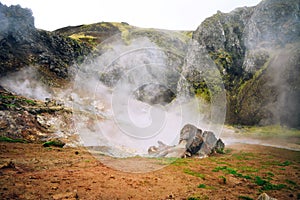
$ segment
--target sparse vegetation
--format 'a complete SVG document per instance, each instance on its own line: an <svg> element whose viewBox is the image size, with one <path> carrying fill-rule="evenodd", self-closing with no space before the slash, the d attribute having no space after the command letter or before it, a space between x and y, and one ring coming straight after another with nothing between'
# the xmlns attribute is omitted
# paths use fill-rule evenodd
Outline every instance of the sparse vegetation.
<svg viewBox="0 0 300 200"><path fill-rule="evenodd" d="M3 93L1 94L0 95L0 106L3 105L7 108L11 109L16 107L25 106L32 106L36 105L36 101L31 99L27 99L27 98L15 95L14 95Z"/></svg>
<svg viewBox="0 0 300 200"><path fill-rule="evenodd" d="M255 136L268 137L285 137L300 136L300 130L296 129L289 128L278 125L271 125L269 126L243 126L241 130L240 134L247 135Z"/></svg>
<svg viewBox="0 0 300 200"><path fill-rule="evenodd" d="M267 161L263 161L262 164L266 165L279 166L283 167L288 166L294 163L290 162L292 161L287 161L281 162L277 160L269 160Z"/></svg>
<svg viewBox="0 0 300 200"><path fill-rule="evenodd" d="M65 143L59 140L49 140L51 141L46 141L48 142L43 143L43 147L50 147L51 146L58 147L62 148L65 144Z"/></svg>
<svg viewBox="0 0 300 200"><path fill-rule="evenodd" d="M290 161L285 161L283 162L278 164L278 166L288 166L292 164L292 162Z"/></svg>
<svg viewBox="0 0 300 200"><path fill-rule="evenodd" d="M179 158L175 159L172 159L176 161L171 162L172 165L177 166L184 166L188 165L188 164L190 160L189 160L185 158Z"/></svg>
<svg viewBox="0 0 300 200"><path fill-rule="evenodd" d="M249 160L253 158L254 156L254 154L252 153L241 152L239 153L233 154L233 158L234 157L239 160Z"/></svg>
<svg viewBox="0 0 300 200"><path fill-rule="evenodd" d="M251 176L248 175L244 175L238 172L236 169L225 166L219 166L217 167L211 171L216 172L222 171L226 174L231 174L235 176L240 178L251 179Z"/></svg>
<svg viewBox="0 0 300 200"><path fill-rule="evenodd" d="M285 179L286 183L291 184L289 185L297 186L297 183L291 180L287 179L286 180Z"/></svg>
<svg viewBox="0 0 300 200"><path fill-rule="evenodd" d="M215 187L206 185L207 184L200 184L196 187L199 188L204 189L208 189L212 190L217 189Z"/></svg>
<svg viewBox="0 0 300 200"><path fill-rule="evenodd" d="M84 33L75 33L69 36L69 37L75 40L86 43L92 46L96 46L98 44L97 42L97 38L93 36L89 35L87 35Z"/></svg>
<svg viewBox="0 0 300 200"><path fill-rule="evenodd" d="M13 139L8 137L2 136L0 136L0 142L4 142L15 143L26 143L27 141L23 139Z"/></svg>
<svg viewBox="0 0 300 200"><path fill-rule="evenodd" d="M204 179L205 179L205 175L198 172L196 172L188 168L187 168L183 170L184 173L194 176Z"/></svg>
<svg viewBox="0 0 300 200"><path fill-rule="evenodd" d="M274 177L275 176L274 173L270 172L267 172L268 177Z"/></svg>
<svg viewBox="0 0 300 200"><path fill-rule="evenodd" d="M201 188L206 188L206 185L204 184L200 184L196 187Z"/></svg>
<svg viewBox="0 0 300 200"><path fill-rule="evenodd" d="M254 182L259 186L261 186L261 189L264 190L279 190L286 187L286 185L284 184L273 184L268 181L264 179L259 176L256 176Z"/></svg>
<svg viewBox="0 0 300 200"><path fill-rule="evenodd" d="M239 169L240 170L243 172L257 172L260 170L258 169L257 169L251 166L240 166Z"/></svg>
<svg viewBox="0 0 300 200"><path fill-rule="evenodd" d="M245 200L253 200L253 198L246 196L242 196L242 195L238 197L238 199Z"/></svg>
<svg viewBox="0 0 300 200"><path fill-rule="evenodd" d="M297 197L296 191L299 189L299 181L288 175L298 172L295 168L288 166L286 171L280 171L278 164L283 163L288 164L284 161L274 162L275 159L278 159L277 154L270 154L273 156L263 154L259 154L246 150L240 153L238 149L233 149L231 153L203 159L183 159L167 158L169 166L158 171L139 177L138 176L120 172L122 178L118 178L114 171L104 166L100 165L95 166L95 160L91 157L86 157L85 153L81 150L80 156L74 156L74 149L65 148L65 149L46 147L47 155L51 155L51 163L53 162L52 157L57 154L58 149L62 153L69 152L71 156L66 159L75 159L73 162L74 169L79 170L78 166L86 166L82 170L86 171L91 170L97 170L87 174L93 174L98 173L97 183L92 184L99 184L103 178L108 177L112 174L114 178L109 178L110 184L114 183L119 185L122 184L130 190L133 187L148 187L152 190L146 191L145 195L154 194L158 194L150 187L153 185L162 185L169 191L174 190L174 184L168 185L164 185L165 181L160 181L165 179L169 182L176 183L176 189L181 188L185 193L178 192L175 198L195 198L200 200L213 198L217 199L226 193L231 199L247 199L256 198L255 194L270 190L280 190L279 196L271 196L279 199L286 194L292 194ZM65 166L59 156L55 162L59 164L54 165L55 169L61 164L64 173ZM240 160L239 154L252 157L250 160ZM261 160L273 162L274 165L264 165ZM80 180L84 181L87 178L82 174ZM234 184L236 181L244 183L242 185ZM253 196L247 196L248 192L252 192ZM212 190L217 191L212 197ZM233 193L230 191L238 191L241 193ZM140 156L133 159L142 159ZM39 153L44 151L37 149ZM187 193L187 191L193 191L193 193ZM47 169L42 172L48 173ZM290 162L295 163L291 158ZM192 186L195 190L190 190ZM164 159L155 159L159 161ZM68 160L67 163L73 163ZM78 179L79 174L75 177ZM297 154L291 151L290 153ZM297 164L290 164L294 166Z"/></svg>

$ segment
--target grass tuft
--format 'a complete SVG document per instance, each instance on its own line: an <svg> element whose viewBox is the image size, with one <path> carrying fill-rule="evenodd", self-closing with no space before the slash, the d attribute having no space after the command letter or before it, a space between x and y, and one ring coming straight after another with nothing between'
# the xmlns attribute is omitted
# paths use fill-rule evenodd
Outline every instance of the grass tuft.
<svg viewBox="0 0 300 200"><path fill-rule="evenodd" d="M225 166L219 166L217 167L211 171L216 172L222 171L227 174L231 174L237 177L248 179L251 179L251 176L247 175L244 175L238 172L237 171L236 169Z"/></svg>
<svg viewBox="0 0 300 200"><path fill-rule="evenodd" d="M278 164L278 166L288 166L292 164L292 162L290 161L285 161L283 162Z"/></svg>
<svg viewBox="0 0 300 200"><path fill-rule="evenodd" d="M196 187L201 188L206 188L206 185L204 184L200 184Z"/></svg>
<svg viewBox="0 0 300 200"><path fill-rule="evenodd" d="M266 180L261 178L262 177L256 176L254 182L255 180L255 183L259 186L261 186L261 189L264 190L279 190L284 188L287 186L284 184L273 184Z"/></svg>
<svg viewBox="0 0 300 200"><path fill-rule="evenodd" d="M289 184L295 186L297 185L297 183L291 180L287 179L285 181Z"/></svg>
<svg viewBox="0 0 300 200"><path fill-rule="evenodd" d="M253 198L246 196L239 196L238 199L245 200L253 200Z"/></svg>
<svg viewBox="0 0 300 200"><path fill-rule="evenodd" d="M187 200L200 200L200 198L198 197L188 197Z"/></svg>
<svg viewBox="0 0 300 200"><path fill-rule="evenodd" d="M4 142L15 143L27 143L27 141L22 139L13 139L8 137L2 136L0 136L0 142Z"/></svg>
<svg viewBox="0 0 300 200"><path fill-rule="evenodd" d="M194 176L204 179L205 179L205 175L198 172L193 171L189 169L184 169L184 173Z"/></svg>

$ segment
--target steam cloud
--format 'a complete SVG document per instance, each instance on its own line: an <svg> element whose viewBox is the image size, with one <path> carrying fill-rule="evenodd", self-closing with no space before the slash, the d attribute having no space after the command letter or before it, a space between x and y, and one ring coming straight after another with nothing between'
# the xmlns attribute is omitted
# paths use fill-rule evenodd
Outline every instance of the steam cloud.
<svg viewBox="0 0 300 200"><path fill-rule="evenodd" d="M45 98L53 98L53 94L51 93L51 89L42 83L43 82L39 79L39 75L35 67L27 67L29 68L24 68L17 72L6 76L5 78L1 78L0 83L0 85L20 95L27 96L25 97L41 100L45 100Z"/></svg>
<svg viewBox="0 0 300 200"><path fill-rule="evenodd" d="M141 155L146 155L148 147L156 145L159 140L169 145L174 145L178 143L180 130L187 122L207 130L213 130L219 137L225 116L225 109L220 109L220 102L225 106L224 101L220 96L221 102L215 99L211 105L206 104L185 91L190 87L185 75L189 73L188 69L192 66L194 71L213 70L214 66L212 61L207 64L207 60L200 60L205 57L193 56L201 48L196 42L184 42L172 33L161 31L156 31L171 41L174 48L162 49L148 38L135 36L125 42L121 35L117 35L102 43L99 49L99 56L90 57L77 69L72 88L62 90L50 88L40 82L35 68L30 67L5 78L0 81L1 85L21 95L42 100L46 98L53 98L63 100L65 105L73 107L75 125L83 145L89 147L100 147L105 153L113 156L122 157ZM146 101L139 101L136 95L138 91L144 99L156 98L156 103L152 104ZM206 120L207 113L220 117L213 123ZM176 96L164 103L165 99L166 91L170 91ZM202 66L213 64L206 69Z"/></svg>
<svg viewBox="0 0 300 200"><path fill-rule="evenodd" d="M187 122L208 129L214 128L220 130L220 126L212 126L208 123L203 123L204 113L199 112L199 104L204 104L191 96L187 96L185 92L178 91L179 86L177 81L181 80L181 86L188 84L182 74L182 68L178 69L178 66L183 65L183 61L186 56L180 52L168 51L162 49L145 37L137 37L130 40L130 45L124 43L121 37L113 37L101 45L113 47L100 56L94 58L87 64L82 65L75 80L73 91L81 100L86 96L92 96L94 104L101 103L103 110L94 109L93 111L97 119L92 130L86 127L84 131L79 131L82 140L85 146L104 146L111 149L109 153L114 156L123 156L146 155L149 147L157 144L157 141L162 141L169 145L174 145L178 143L180 130ZM146 85L152 85L148 89L153 89L158 91L149 90L145 95L156 95L155 92L161 95L160 87L153 86L153 84L163 86L176 94L176 98L169 102L161 104L150 104L147 102L140 101L136 98L135 93ZM188 43L183 43L179 49L185 50L190 47ZM80 123L80 128L84 127L86 123ZM218 115L225 117L223 113ZM191 63L185 62L186 65ZM220 123L224 123L224 119ZM193 62L194 65L198 63Z"/></svg>

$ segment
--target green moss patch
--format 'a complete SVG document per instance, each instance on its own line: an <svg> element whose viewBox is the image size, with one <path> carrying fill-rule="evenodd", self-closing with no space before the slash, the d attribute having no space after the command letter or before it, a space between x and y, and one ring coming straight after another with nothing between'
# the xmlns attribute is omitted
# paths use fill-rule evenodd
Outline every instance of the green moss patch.
<svg viewBox="0 0 300 200"><path fill-rule="evenodd" d="M190 169L187 168L183 170L184 173L197 177L204 179L205 179L205 175L198 172L193 171Z"/></svg>
<svg viewBox="0 0 300 200"><path fill-rule="evenodd" d="M22 139L13 139L8 137L2 136L0 136L0 142L4 142L15 143L27 143L27 141Z"/></svg>

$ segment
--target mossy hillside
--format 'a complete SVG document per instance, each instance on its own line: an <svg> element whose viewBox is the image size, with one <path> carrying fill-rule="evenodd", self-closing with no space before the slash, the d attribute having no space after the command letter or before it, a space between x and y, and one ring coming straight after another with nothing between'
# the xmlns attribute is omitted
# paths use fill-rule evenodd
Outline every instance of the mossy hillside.
<svg viewBox="0 0 300 200"><path fill-rule="evenodd" d="M160 49L165 52L169 59L168 63L178 62L178 60L183 59L186 52L185 53L186 44L190 38L192 33L191 31L174 31L162 30L147 28L140 28L128 25L127 23L107 22L102 22L100 23L72 27L68 27L57 30L55 32L62 35L70 37L80 42L85 43L90 46L95 50L93 54L96 56L106 49L109 49L110 47L106 45L101 45L103 42L111 37L117 37L121 39L124 43L124 45L130 45L132 41L138 38L147 38L156 45ZM176 80L169 80L172 82L171 85L174 85L173 89L176 88L177 80L178 80L175 76ZM179 74L181 71L182 63L175 67Z"/></svg>
<svg viewBox="0 0 300 200"><path fill-rule="evenodd" d="M261 69L257 71L253 77L249 80L242 83L237 89L236 93L237 93L234 106L234 113L238 120L237 124L245 124L254 125L259 123L262 119L268 115L266 110L262 107L267 104L267 102L270 98L274 97L275 92L275 88L270 88L262 90L262 86L266 84L266 83L270 81L269 77L265 75L269 64L269 60Z"/></svg>
<svg viewBox="0 0 300 200"><path fill-rule="evenodd" d="M55 33L69 37L86 44L93 48L97 48L95 47L100 44L107 39L117 34L121 34L123 39L125 39L127 34L129 30L133 29L134 27L127 24L128 23L106 22L101 22L99 23L91 24L76 26L71 26L59 29L55 31Z"/></svg>
<svg viewBox="0 0 300 200"><path fill-rule="evenodd" d="M219 11L214 15L204 20L194 33L193 38L197 40L201 44L205 45L208 51L212 58L216 63L220 70L228 70L227 73L230 77L228 83L233 81L238 77L242 77L243 73L241 66L243 63L246 48L245 47L243 41L243 30L247 22L250 18L253 11L253 8L239 8L229 13L223 13ZM226 89L232 90L226 83Z"/></svg>
<svg viewBox="0 0 300 200"><path fill-rule="evenodd" d="M160 48L165 51L175 55L178 56L184 57L186 53L185 51L187 46L187 42L191 39L185 34L183 34L179 31L175 31L163 30L147 28L134 28L130 33L130 38L134 39L140 37L145 37L155 44Z"/></svg>
<svg viewBox="0 0 300 200"><path fill-rule="evenodd" d="M220 71L227 91L227 123L234 124L246 124L250 125L262 123L263 124L273 124L279 122L294 127L300 127L298 122L300 114L292 111L291 107L298 108L299 104L295 103L300 96L297 82L295 78L300 71L294 67L298 61L296 45L298 47L299 35L294 31L299 29L298 16L299 10L297 5L297 1L267 0L254 7L248 7L238 8L229 13L223 13L219 11L214 15L204 20L193 34L193 38L197 40L200 44L204 45ZM291 102L287 104L280 102L278 106L279 113L272 112L275 108L268 109L267 107L282 97L282 88L288 85L288 93L286 102ZM285 54L289 59L288 63L283 63L273 55L272 51L286 51L288 47L295 50L289 50L285 53L280 53L281 55ZM273 59L282 64L283 70L273 71L265 67ZM282 77L286 77L286 85L283 80L279 85L274 84L274 77L275 73L282 74ZM271 120L264 120L269 117Z"/></svg>
<svg viewBox="0 0 300 200"><path fill-rule="evenodd" d="M219 70L225 87L227 91L227 99L228 105L227 118L227 122L233 122L229 118L234 118L234 114L233 110L235 110L236 92L240 86L244 82L244 78L246 74L241 66L243 63L246 49L243 42L243 30L253 11L252 8L240 8L228 13L223 13L219 11L214 15L204 20L194 33L193 38L199 41L199 43L205 46L210 56ZM205 95L206 91L203 92Z"/></svg>
<svg viewBox="0 0 300 200"><path fill-rule="evenodd" d="M159 46L159 47L173 51L176 53L178 45L174 47L171 45L175 45L171 38L174 38L185 43L189 39L190 39L193 32L191 31L172 31L155 29L147 28L140 28L132 26L124 22L120 23L116 22L100 22L100 23L70 27L59 29L54 32L73 38L82 42L88 41L92 46L98 45L106 39L117 34L120 34L122 39L125 43L130 44L130 40L139 37L146 37ZM182 56L182 53L178 54Z"/></svg>
<svg viewBox="0 0 300 200"><path fill-rule="evenodd" d="M236 104L236 113L239 120L238 123L252 125L258 124L263 125L278 124L277 123L291 127L299 127L299 113L294 111L300 107L299 101L296 100L300 98L300 88L296 85L300 84L299 79L295 78L300 76L300 71L298 67L300 58L298 54L300 51L299 46L297 43L293 45L288 45L284 48L275 49L269 52L269 58L262 67L259 68L250 80L246 81L240 86L238 91L235 106ZM284 100L282 99L284 94Z"/></svg>

